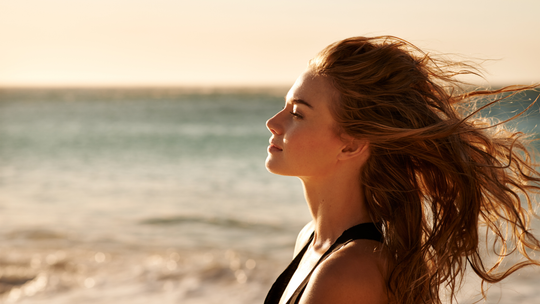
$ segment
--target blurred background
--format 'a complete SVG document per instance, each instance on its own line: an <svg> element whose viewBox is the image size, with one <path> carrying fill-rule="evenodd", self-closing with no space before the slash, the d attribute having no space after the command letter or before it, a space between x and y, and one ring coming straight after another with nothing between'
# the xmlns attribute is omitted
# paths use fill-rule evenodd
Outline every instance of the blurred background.
<svg viewBox="0 0 540 304"><path fill-rule="evenodd" d="M482 60L486 79L466 79L482 86L540 83L540 42L533 37L540 26L539 1L454 1L442 4L431 1L269 1L80 0L0 0L0 303L262 303L267 290L291 258L296 235L309 218L298 179L272 175L263 168L269 135L264 122L281 108L284 95L311 58L326 45L349 36L395 35L411 42L428 52L443 53L454 58ZM539 298L540 270L523 271L491 289L487 303L530 303ZM531 90L485 112L488 116L503 119L523 109L539 95ZM540 110L537 104L509 127L537 134ZM480 286L470 279L459 298L463 304L477 301Z"/></svg>

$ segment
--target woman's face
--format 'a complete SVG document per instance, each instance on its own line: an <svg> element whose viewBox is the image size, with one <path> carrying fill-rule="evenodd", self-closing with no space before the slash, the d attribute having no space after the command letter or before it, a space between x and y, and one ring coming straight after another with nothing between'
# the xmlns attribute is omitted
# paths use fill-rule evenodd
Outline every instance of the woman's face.
<svg viewBox="0 0 540 304"><path fill-rule="evenodd" d="M287 94L284 108L274 116L267 121L267 127L272 134L265 167L271 172L276 174L303 177L311 177L328 175L331 171L333 165L337 164L337 157L345 145L335 130L335 122L330 111L330 104L337 99L338 92L330 83L328 79L322 76L317 76L308 69L296 81Z"/></svg>

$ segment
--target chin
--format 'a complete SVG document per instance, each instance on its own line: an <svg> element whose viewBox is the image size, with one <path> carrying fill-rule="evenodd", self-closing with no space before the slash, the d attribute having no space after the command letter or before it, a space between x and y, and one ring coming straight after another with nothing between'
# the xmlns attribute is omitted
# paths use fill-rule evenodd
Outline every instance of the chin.
<svg viewBox="0 0 540 304"><path fill-rule="evenodd" d="M297 175L292 173L292 172L285 170L281 168L278 168L266 165L266 167L267 171L273 174L283 176L299 176Z"/></svg>
<svg viewBox="0 0 540 304"><path fill-rule="evenodd" d="M288 175L290 174L286 174L286 170L285 170L279 166L275 160L272 160L270 155L266 158L265 166L268 172L279 175Z"/></svg>
<svg viewBox="0 0 540 304"><path fill-rule="evenodd" d="M265 166L268 172L269 171L270 173L279 174L275 172L275 169L271 159L270 160L270 156L268 156L265 162Z"/></svg>

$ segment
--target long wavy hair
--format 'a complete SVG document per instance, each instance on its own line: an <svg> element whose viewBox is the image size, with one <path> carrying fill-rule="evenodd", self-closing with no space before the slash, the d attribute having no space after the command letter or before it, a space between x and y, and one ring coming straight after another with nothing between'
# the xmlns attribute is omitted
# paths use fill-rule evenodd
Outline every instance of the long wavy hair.
<svg viewBox="0 0 540 304"><path fill-rule="evenodd" d="M386 245L393 258L393 267L388 275L387 286L391 303L441 303L447 295L454 302L468 264L482 280L482 294L485 298L484 282L492 283L500 281L515 271L528 265L540 265L529 253L540 249L540 242L530 231L530 214L534 215L535 195L540 189L540 175L529 148L530 140L522 133L508 131L480 117L478 111L500 101L502 93L516 93L536 86L513 86L495 90L477 90L468 92L456 76L467 74L480 75L479 69L473 65L430 56L411 44L397 37L386 36L372 38L354 37L331 44L310 61L310 67L316 74L327 76L340 94L332 110L339 132L358 138L366 139L370 142L371 155L360 174L360 183L373 221L381 223ZM511 252L523 258L509 267L502 267L501 263ZM482 253L485 247L495 251L497 260L493 261ZM478 108L478 100L491 96L492 101Z"/></svg>

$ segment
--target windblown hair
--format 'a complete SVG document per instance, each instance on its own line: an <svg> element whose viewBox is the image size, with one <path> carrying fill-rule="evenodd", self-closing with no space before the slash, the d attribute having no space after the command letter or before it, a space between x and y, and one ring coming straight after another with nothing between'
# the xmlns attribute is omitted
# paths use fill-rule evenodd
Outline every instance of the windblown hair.
<svg viewBox="0 0 540 304"><path fill-rule="evenodd" d="M343 40L328 46L310 61L310 67L316 74L326 76L340 93L332 110L339 132L369 141L371 154L360 174L361 185L373 221L381 223L386 245L394 260L387 280L390 303L442 303L445 294L454 302L468 264L482 280L482 294L485 298L484 282L492 283L500 281L515 271L528 265L540 265L529 253L540 249L540 241L530 232L530 216L534 215L535 193L540 192L540 175L529 151L530 140L523 133L506 131L498 124L494 127L478 116L480 110L500 101L502 93L510 94L537 87L533 86L513 86L495 90L479 90L467 92L456 76L467 74L481 75L474 65L430 56L404 40L389 36L371 38L355 37ZM522 259L503 269L501 262L512 252ZM490 263L482 248L494 250L497 260ZM493 101L476 110L477 100L493 96Z"/></svg>

